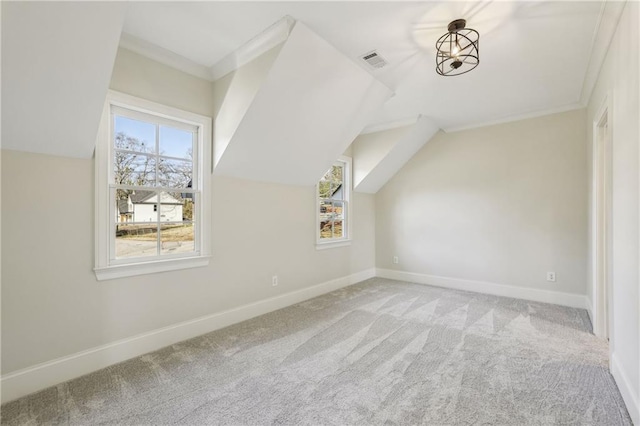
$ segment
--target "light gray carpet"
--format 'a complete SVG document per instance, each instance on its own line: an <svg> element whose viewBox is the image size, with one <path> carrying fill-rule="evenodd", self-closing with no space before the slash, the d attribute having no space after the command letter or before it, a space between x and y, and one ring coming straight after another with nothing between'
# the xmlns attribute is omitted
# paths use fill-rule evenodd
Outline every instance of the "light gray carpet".
<svg viewBox="0 0 640 426"><path fill-rule="evenodd" d="M375 278L276 312L151 353L4 405L2 409L2 424L183 424L187 425L232 424L344 425L348 424L509 425L631 425L614 380L607 370L607 346L592 334L586 311L545 304L458 291Z"/></svg>

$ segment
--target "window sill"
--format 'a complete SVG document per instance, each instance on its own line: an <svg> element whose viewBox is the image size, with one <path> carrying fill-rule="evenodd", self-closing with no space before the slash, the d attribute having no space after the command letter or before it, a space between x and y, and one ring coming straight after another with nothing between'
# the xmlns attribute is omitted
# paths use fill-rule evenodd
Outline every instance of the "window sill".
<svg viewBox="0 0 640 426"><path fill-rule="evenodd" d="M334 248L343 247L351 245L351 241L350 239L347 239L343 240L328 242L317 242L316 245L316 250L322 250Z"/></svg>
<svg viewBox="0 0 640 426"><path fill-rule="evenodd" d="M198 256L196 257L191 257L153 261L138 263L116 265L98 268L94 268L97 280L100 281L126 277L156 273L191 268L208 266L211 256Z"/></svg>

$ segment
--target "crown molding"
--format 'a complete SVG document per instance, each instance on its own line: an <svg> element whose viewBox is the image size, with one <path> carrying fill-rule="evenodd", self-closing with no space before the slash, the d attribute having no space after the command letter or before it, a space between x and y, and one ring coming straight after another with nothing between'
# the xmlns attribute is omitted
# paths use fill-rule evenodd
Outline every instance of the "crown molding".
<svg viewBox="0 0 640 426"><path fill-rule="evenodd" d="M161 63L189 74L210 81L214 81L246 64L278 45L286 41L296 21L292 17L287 15L282 18L245 44L210 67L195 62L174 52L124 32L121 35L119 46Z"/></svg>
<svg viewBox="0 0 640 426"><path fill-rule="evenodd" d="M134 52L153 60L186 73L206 80L213 81L210 68L206 66L199 64L176 53L134 36L128 33L122 32L119 46L123 48Z"/></svg>
<svg viewBox="0 0 640 426"><path fill-rule="evenodd" d="M504 124L517 121L549 115L585 108L585 106L581 102L577 102L567 105L540 110L530 112L506 117L498 119L480 122L467 125L447 127L442 129L444 132L449 133L491 126L493 125Z"/></svg>
<svg viewBox="0 0 640 426"><path fill-rule="evenodd" d="M211 67L210 72L210 78L214 81L235 70L248 63L278 45L286 41L296 22L291 16L286 15L261 33L230 54L226 56Z"/></svg>

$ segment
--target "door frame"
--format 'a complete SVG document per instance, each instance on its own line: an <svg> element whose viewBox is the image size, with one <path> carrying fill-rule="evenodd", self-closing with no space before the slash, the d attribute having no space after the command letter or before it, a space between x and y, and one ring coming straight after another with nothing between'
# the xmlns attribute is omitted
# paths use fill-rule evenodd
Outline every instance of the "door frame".
<svg viewBox="0 0 640 426"><path fill-rule="evenodd" d="M608 93L594 117L593 126L593 180L592 233L593 237L592 264L593 301L592 314L594 334L610 341L609 353L613 353L613 342L611 330L613 329L612 300L612 241L611 237L612 225L612 146L611 97Z"/></svg>

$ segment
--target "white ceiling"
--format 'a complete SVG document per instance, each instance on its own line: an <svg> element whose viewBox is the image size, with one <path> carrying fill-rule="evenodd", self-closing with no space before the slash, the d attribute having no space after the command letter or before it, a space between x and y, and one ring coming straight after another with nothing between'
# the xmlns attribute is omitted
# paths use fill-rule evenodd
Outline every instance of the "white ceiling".
<svg viewBox="0 0 640 426"><path fill-rule="evenodd" d="M518 116L578 107L602 8L602 2L404 2L387 2L148 2L130 3L125 20L124 31L139 39L175 53L205 67L211 67L286 15L301 21L347 56L357 60L360 55L375 49L390 63L386 68L371 72L396 93L369 125L377 126L414 119L419 115L430 117L445 131ZM437 38L446 32L447 23L456 18L467 18L468 26L480 32L480 66L470 73L453 78L436 75L434 45Z"/></svg>

